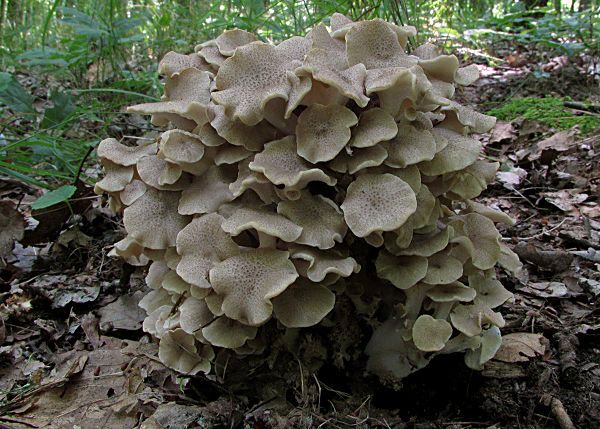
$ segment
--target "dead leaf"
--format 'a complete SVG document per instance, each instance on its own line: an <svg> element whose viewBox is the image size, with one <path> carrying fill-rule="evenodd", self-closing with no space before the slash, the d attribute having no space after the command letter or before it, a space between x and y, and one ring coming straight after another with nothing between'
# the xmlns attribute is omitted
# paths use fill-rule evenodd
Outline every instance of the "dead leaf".
<svg viewBox="0 0 600 429"><path fill-rule="evenodd" d="M0 203L0 257L4 258L10 255L13 248L14 241L23 239L25 222L21 213L17 209L15 204L9 200L2 200Z"/></svg>
<svg viewBox="0 0 600 429"><path fill-rule="evenodd" d="M64 275L55 275L47 274L38 277L35 281L25 286L35 293L44 297L52 302L52 308L63 308L71 303L80 304L94 301L98 298L100 291L100 285L87 285L84 283L89 283L94 284L93 279L82 276L75 277Z"/></svg>
<svg viewBox="0 0 600 429"><path fill-rule="evenodd" d="M588 194L584 193L582 189L565 189L553 192L544 192L540 193L546 201L564 212L575 212L578 205L586 201L589 196Z"/></svg>
<svg viewBox="0 0 600 429"><path fill-rule="evenodd" d="M155 346L129 341L120 341L131 346L136 352L136 356L126 355L119 349L101 349L90 352L72 351L55 357L57 361L65 361L66 364L57 369L54 375L33 392L27 395L24 402L34 405L18 417L37 427L58 428L71 428L75 427L90 428L110 427L119 428L135 427L137 423L138 401L137 395L144 391L146 386L138 375L154 362L144 354L151 354ZM136 383L128 382L131 377L136 377Z"/></svg>
<svg viewBox="0 0 600 429"><path fill-rule="evenodd" d="M144 310L138 306L140 301L144 295L143 291L138 291L133 294L120 296L116 301L102 308L98 312L100 315L100 329L105 332L113 329L132 330L137 330L141 328L144 319L146 315Z"/></svg>
<svg viewBox="0 0 600 429"><path fill-rule="evenodd" d="M540 250L532 244L521 241L513 249L520 259L530 263L539 268L550 270L554 272L561 272L567 269L571 264L573 260L573 256L569 253L560 249L552 250Z"/></svg>
<svg viewBox="0 0 600 429"><path fill-rule="evenodd" d="M569 130L561 131L537 143L536 148L528 157L531 161L539 159L544 163L547 164L554 159L560 153L566 152L576 148L576 141L575 137L577 133L577 129L571 129Z"/></svg>
<svg viewBox="0 0 600 429"><path fill-rule="evenodd" d="M532 295L537 296L543 298L562 298L570 296L569 290L564 283L558 282L531 282L525 287L519 290L528 293Z"/></svg>
<svg viewBox="0 0 600 429"><path fill-rule="evenodd" d="M195 427L198 420L203 414L204 408L196 405L185 405L177 404L174 402L160 404L153 415L143 423L143 427L150 428L180 429ZM159 426L153 426L155 422Z"/></svg>
<svg viewBox="0 0 600 429"><path fill-rule="evenodd" d="M494 357L495 360L511 363L528 361L533 358L543 355L546 349L546 344L548 341L543 335L531 333L513 333L502 336L502 343L498 351Z"/></svg>
<svg viewBox="0 0 600 429"><path fill-rule="evenodd" d="M516 131L513 125L510 123L502 121L497 121L495 128L494 128L488 144L491 145L498 143L503 143L508 141L512 141L516 136Z"/></svg>
<svg viewBox="0 0 600 429"><path fill-rule="evenodd" d="M527 171L519 167L510 167L509 171L500 171L496 173L496 179L502 183L505 188L509 189L518 188L524 178L525 179L527 176Z"/></svg>
<svg viewBox="0 0 600 429"><path fill-rule="evenodd" d="M104 344L100 337L99 328L99 322L97 318L92 314L87 314L82 317L81 322L81 327L85 334L88 340L94 349L98 348Z"/></svg>

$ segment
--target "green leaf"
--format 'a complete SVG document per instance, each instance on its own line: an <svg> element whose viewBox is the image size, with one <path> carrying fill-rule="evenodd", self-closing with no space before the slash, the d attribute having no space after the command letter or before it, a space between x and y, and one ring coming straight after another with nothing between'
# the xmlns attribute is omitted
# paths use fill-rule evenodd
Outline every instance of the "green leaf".
<svg viewBox="0 0 600 429"><path fill-rule="evenodd" d="M64 185L56 189L48 192L43 195L31 204L31 208L35 210L46 208L54 205L68 200L72 196L73 196L77 189L74 185Z"/></svg>
<svg viewBox="0 0 600 429"><path fill-rule="evenodd" d="M0 72L0 102L7 106L16 113L32 114L36 113L32 103L33 101L31 96L10 73Z"/></svg>
<svg viewBox="0 0 600 429"><path fill-rule="evenodd" d="M70 94L66 92L60 92L56 91L51 94L50 99L53 102L54 106L45 110L44 117L40 125L42 129L53 127L59 125L73 113L77 109Z"/></svg>

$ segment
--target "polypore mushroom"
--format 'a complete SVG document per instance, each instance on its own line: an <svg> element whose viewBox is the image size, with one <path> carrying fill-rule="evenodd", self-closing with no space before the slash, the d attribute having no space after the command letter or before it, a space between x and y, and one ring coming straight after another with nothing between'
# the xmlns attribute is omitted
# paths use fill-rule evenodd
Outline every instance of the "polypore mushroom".
<svg viewBox="0 0 600 429"><path fill-rule="evenodd" d="M197 46L196 53L185 55L169 52L158 66L166 85L160 102L133 106L129 111L152 115L152 124L163 128L158 136L148 134L150 145L129 146L110 138L100 143L97 156L107 173L94 188L109 195L109 207L124 211L125 236L110 252L139 267L151 262L145 281L151 290L139 303L147 314L142 328L160 341L159 357L167 366L188 374L209 371L214 347L233 350L233 355L220 350L217 364L263 352L271 344L292 344L313 326L331 327L348 336L332 354L336 365L358 354L359 329L374 328L367 346L367 369L394 388L400 379L425 366L437 354L464 351L466 365L478 369L497 351L502 315L494 309L512 296L492 274L496 263L512 271L521 268L517 256L501 242L495 223L513 224L506 215L473 200L493 181L499 164L480 159L481 143L469 134L488 132L495 120L452 101L457 85L471 84L478 76L477 65L462 67L454 55L441 55L435 46L426 43L407 53L408 39L416 34L413 27L400 27L378 19L356 23L337 13L330 20L331 29L320 23L304 36L295 36L276 44L259 42L254 34L235 28ZM326 329L314 329L310 340L295 344L329 343L320 339Z"/></svg>
<svg viewBox="0 0 600 429"><path fill-rule="evenodd" d="M237 320L249 326L259 326L268 320L271 316L273 306L270 300L284 291L298 276L293 265L288 258L289 252L268 249L250 249L243 253L228 258L214 266L209 273L211 285L217 293L223 296L222 310L227 317Z"/></svg>
<svg viewBox="0 0 600 429"><path fill-rule="evenodd" d="M348 186L346 198L341 206L344 213L344 217L349 227L356 236L364 237L375 231L391 231L400 227L405 223L409 216L413 214L417 207L415 194L407 183L395 176L390 174L372 175L366 174L360 176Z"/></svg>

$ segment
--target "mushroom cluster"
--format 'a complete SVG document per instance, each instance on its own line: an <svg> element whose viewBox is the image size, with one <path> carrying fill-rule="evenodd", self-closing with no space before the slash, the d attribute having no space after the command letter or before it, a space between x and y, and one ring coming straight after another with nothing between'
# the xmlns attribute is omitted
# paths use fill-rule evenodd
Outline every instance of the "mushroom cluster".
<svg viewBox="0 0 600 429"><path fill-rule="evenodd" d="M230 349L239 354L259 353L265 348L264 326L269 324L274 332L323 324L342 295L355 304L356 315L374 329L366 347L367 369L391 385L427 364L437 354L464 351L467 365L478 369L498 350L503 317L493 310L511 297L494 275L497 262L512 271L519 268L518 258L501 241L495 222L512 223L507 215L473 201L494 178L498 164L480 159L481 144L468 134L488 132L496 120L451 101L457 85L469 85L479 77L476 66L460 67L456 56L440 54L432 44L423 44L407 54L408 40L417 32L413 26L400 27L381 20L354 22L339 14L332 15L329 28L320 23L304 37L293 37L275 45L258 41L254 35L236 28L196 47L195 54L167 53L158 68L165 81L163 100L129 107L129 111L151 116L152 124L166 129L157 140L145 145L127 146L114 139L103 140L97 152L106 174L96 185L96 193L109 193L112 209L122 211L126 237L114 245L112 253L137 266L149 265L146 281L151 290L139 304L148 312L142 328L160 340L159 357L166 365L186 374L210 371L216 348Z"/></svg>

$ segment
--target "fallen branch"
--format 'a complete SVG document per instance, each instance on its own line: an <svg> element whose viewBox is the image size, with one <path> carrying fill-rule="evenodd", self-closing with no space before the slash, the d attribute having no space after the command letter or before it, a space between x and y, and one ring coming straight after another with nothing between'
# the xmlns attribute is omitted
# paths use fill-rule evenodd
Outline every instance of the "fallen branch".
<svg viewBox="0 0 600 429"><path fill-rule="evenodd" d="M593 113L600 113L600 105L588 104L577 102L570 101L566 101L562 104L566 107Z"/></svg>
<svg viewBox="0 0 600 429"><path fill-rule="evenodd" d="M576 428L560 400L548 394L544 394L541 399L544 404L545 405L550 407L551 412L561 429L576 429Z"/></svg>

